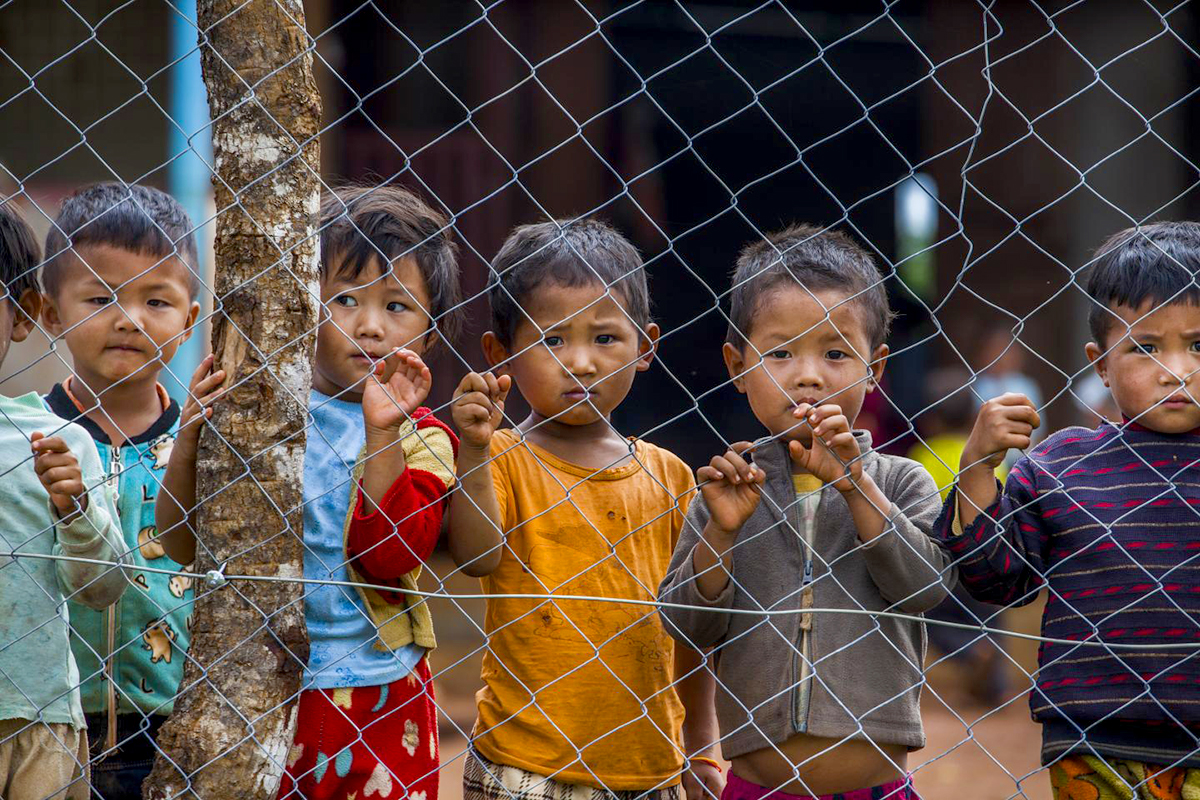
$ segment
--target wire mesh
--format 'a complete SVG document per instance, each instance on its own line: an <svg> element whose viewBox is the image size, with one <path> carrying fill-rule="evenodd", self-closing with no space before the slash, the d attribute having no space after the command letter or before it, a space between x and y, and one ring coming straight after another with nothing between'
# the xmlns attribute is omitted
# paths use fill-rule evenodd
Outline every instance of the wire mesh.
<svg viewBox="0 0 1200 800"><path fill-rule="evenodd" d="M1085 755L1123 763L1104 779L1139 796L1184 796L1198 784L1195 443L1155 434L1178 392L1189 414L1194 356L1137 344L1154 400L1119 406L1089 361L1128 352L1128 338L1085 357L1094 249L1112 232L1196 214L1197 18L1187 2L872 3L528 2L409 4L248 0L218 14L213 3L8 0L0 11L0 199L30 219L46 249L29 271L4 267L10 330L33 308L30 338L2 343L0 583L0 796L139 796L153 760L190 790L199 773L232 769L235 747L257 748L263 766L237 780L251 797L703 798L755 788L805 795L1038 797L1075 795L1103 779ZM301 409L303 435L249 450L234 429L201 421L200 461L228 452L274 514L241 520L254 534L239 551L204 521L228 485L194 497L195 563L172 561L156 528L181 417L195 411L210 327L247 343L220 404L266 373L282 391L255 407L264 421ZM156 738L177 700L225 690L209 677L298 607L308 617L309 653L277 638L278 670L300 680L280 703L221 696L246 727L228 751L196 764ZM846 424L865 431L823 484L789 483L789 442L817 421L771 426L764 417L839 400L787 350L824 335L839 337L839 359L868 368L838 391L865 396ZM1041 415L1025 454L1011 450L1001 505L958 537L941 507L966 464L959 460L981 405L1015 390ZM310 57L323 111L310 140L215 142L202 82L237 74L240 108L279 109L272 79ZM749 442L766 479L722 569L709 527L721 477L703 468L737 442ZM767 281L792 254L825 245L830 230L846 232L879 268L868 285ZM273 229L250 187L269 184L319 140L324 211ZM269 51L282 32L242 28L256 3L281 10L301 53L259 74L237 73L212 41L218 25ZM281 274L298 305L320 305L321 322L267 344L231 317ZM253 279L220 289L211 240L249 220L278 257ZM1185 270L1181 286L1108 321L1127 333L1193 305L1193 261L1139 232L1160 271ZM47 506L32 431L62 438L81 466L87 506ZM355 204L387 201L400 186L437 209L403 246L376 234ZM226 663L194 659L187 642L219 618L192 615L192 605L250 604L255 625L229 632ZM292 265L339 229L369 263L348 273L330 251L318 286ZM815 315L765 350L752 335L780 293ZM282 539L299 540L304 562L271 575L227 568ZM472 389L495 408L501 373L514 381L488 446L462 409ZM884 352L857 329L881 286L897 313ZM641 252L631 269L575 231L605 219L613 232ZM305 458L297 505L256 470L298 454ZM551 221L555 235L505 262L501 248L515 225ZM109 182L93 213L66 225L58 207L76 186ZM277 582L304 589L280 608L257 608L246 587ZM454 292L421 272L436 247L451 254ZM422 363L368 375L399 344L425 357ZM312 380L301 378L286 353L315 343ZM282 712L289 741L267 741L255 725ZM165 186L187 212L181 217L137 186ZM757 244L763 260L729 279L741 248ZM489 317L489 299L515 308L507 334ZM629 286L647 278L654 330ZM47 304L19 306L36 271ZM553 268L531 283L520 274L550 258ZM794 222L813 223L783 243L774 234ZM222 183L232 161L254 180ZM775 411L752 407L756 391L774 397Z"/></svg>

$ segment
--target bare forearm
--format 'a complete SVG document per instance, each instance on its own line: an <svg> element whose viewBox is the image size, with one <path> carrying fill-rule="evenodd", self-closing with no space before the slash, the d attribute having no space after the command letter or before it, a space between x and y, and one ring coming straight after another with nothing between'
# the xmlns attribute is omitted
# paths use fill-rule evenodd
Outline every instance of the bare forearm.
<svg viewBox="0 0 1200 800"><path fill-rule="evenodd" d="M160 543L168 556L180 564L189 564L195 559L195 539L191 523L191 514L195 506L196 466L196 455L194 450L177 442L165 472L155 505L155 521Z"/></svg>
<svg viewBox="0 0 1200 800"><path fill-rule="evenodd" d="M732 535L721 531L709 521L704 530L700 542L694 550L693 565L698 590L707 599L714 599L721 593L729 582L732 572L732 549L736 534Z"/></svg>
<svg viewBox="0 0 1200 800"><path fill-rule="evenodd" d="M958 490L957 517L959 525L964 529L970 526L982 512L993 504L997 496L995 472L988 464L977 464L964 469L960 474L957 485Z"/></svg>
<svg viewBox="0 0 1200 800"><path fill-rule="evenodd" d="M362 489L367 502L367 510L372 513L378 509L390 487L403 472L407 466L403 448L395 433L368 433L365 444L365 462L362 477Z"/></svg>
<svg viewBox="0 0 1200 800"><path fill-rule="evenodd" d="M719 737L715 713L715 680L711 670L702 667L706 660L706 656L688 647L676 643L675 650L675 660L676 691L685 710L683 729L684 750L687 756L708 755L715 747Z"/></svg>
<svg viewBox="0 0 1200 800"><path fill-rule="evenodd" d="M75 521L79 517L81 513L86 512L88 505L88 497L86 494L76 498L77 502L71 510L65 513L57 511L58 517L58 523L61 525L68 525Z"/></svg>
<svg viewBox="0 0 1200 800"><path fill-rule="evenodd" d="M454 560L469 576L480 577L491 573L499 564L503 539L502 522L489 462L490 454L489 449L464 446L460 450L457 465L458 486L451 496L448 546Z"/></svg>
<svg viewBox="0 0 1200 800"><path fill-rule="evenodd" d="M842 495L846 500L856 527L860 541L867 544L885 531L887 519L892 503L870 476L864 474L856 480L856 487Z"/></svg>

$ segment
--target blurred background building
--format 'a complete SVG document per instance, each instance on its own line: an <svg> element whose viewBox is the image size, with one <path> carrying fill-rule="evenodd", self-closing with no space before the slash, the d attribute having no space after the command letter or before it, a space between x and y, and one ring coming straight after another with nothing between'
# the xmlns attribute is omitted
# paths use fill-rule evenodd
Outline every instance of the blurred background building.
<svg viewBox="0 0 1200 800"><path fill-rule="evenodd" d="M1079 414L1064 390L1083 363L1085 300L1071 282L1104 236L1141 219L1196 216L1195 134L1196 20L1186 7L1162 17L1151 4L1098 0L1086 4L1002 2L988 7L955 0L879 4L871 2L743 3L618 3L509 0L481 14L478 4L459 0L430 4L311 0L306 5L324 103L323 167L327 181L395 179L437 200L457 217L469 290L485 286L485 263L512 225L544 216L598 212L629 233L646 254L658 319L666 331L657 368L639 383L618 419L624 431L644 433L696 459L713 450L719 439L750 436L753 422L732 398L717 351L726 324L717 304L740 244L797 219L841 226L869 244L891 275L888 287L898 311L885 401L870 408L878 432L891 441L924 406L923 375L937 365L984 367L985 331L1019 329L1020 359L1048 402L1050 427L1073 422ZM0 179L6 197L22 188L38 209L52 215L62 194L84 181L118 178L186 191L207 177L172 178L172 171L206 153L204 121L174 122L199 99L194 36L185 4L80 0L59 4L14 0L0 7ZM897 227L896 184L915 169L939 196L931 248L908 262ZM477 366L487 304L475 301L461 356ZM6 391L47 384L42 370L65 369L55 359L6 383Z"/></svg>

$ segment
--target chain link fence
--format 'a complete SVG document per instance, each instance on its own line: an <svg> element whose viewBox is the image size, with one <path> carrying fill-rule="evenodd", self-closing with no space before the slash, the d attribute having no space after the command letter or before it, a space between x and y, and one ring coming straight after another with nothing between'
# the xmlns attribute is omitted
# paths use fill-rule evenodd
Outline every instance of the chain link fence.
<svg viewBox="0 0 1200 800"><path fill-rule="evenodd" d="M436 3L129 0L0 0L0 199L27 218L46 248L36 263L48 303L18 307L29 272L9 275L9 303L38 317L0 366L5 456L0 521L0 750L8 797L344 797L323 787L341 780L361 797L454 798L468 790L506 798L554 791L511 768L623 798L684 790L694 800L721 789L695 782L752 734L794 770L770 788L796 794L823 785L815 764L869 764L861 777L910 779L923 798L1049 796L1037 723L1058 718L1076 754L1104 753L1117 725L1158 723L1179 773L1122 773L1117 782L1148 792L1200 765L1190 671L1197 636L1194 519L1161 524L1148 510L1173 503L1191 511L1190 450L1160 464L1144 452L1088 360L1086 272L1107 235L1158 220L1197 217L1198 22L1189 2L556 2ZM738 252L797 221L849 233L874 259L894 311L887 365L856 419L879 453L919 460L937 484L898 510L917 519L947 495L980 403L1011 390L1026 394L1042 418L1034 442L1071 425L1120 424L1111 445L1148 472L1127 514L1086 513L1097 547L1120 551L1124 565L1092 589L1043 587L1098 563L1061 553L1031 566L1030 590L980 603L962 585L928 611L899 599L864 605L841 570L868 557L858 542L768 597L733 579L747 607L709 616L741 619L687 663L663 622L696 611L694 602L659 603L658 587L696 491L667 479L643 444L586 467L565 463L519 432L510 447L533 459L513 492L552 482L559 495L506 516L496 575L484 578L447 545L453 514L420 551L413 521L452 506L464 489L432 418L450 424L462 376L488 370L489 293L504 292L490 263L516 224L604 219L641 251L658 336L653 359L606 422L614 432L670 450L692 469L764 431L722 357ZM341 224L369 235L348 209L319 223L318 202L346 184L410 189L446 217L411 252L448 235L457 247L461 293L435 314L437 325L464 330L427 351L430 418L405 421L407 463L451 488L408 509L373 547L421 565L419 581L373 580L350 542L353 483L397 448L372 449L352 417L311 354L330 345L376 358L330 309L343 301L319 266L321 238ZM227 387L198 441L194 562L172 561L155 525L182 407L210 349ZM96 452L78 453L92 506L68 526L47 515L31 452L35 430ZM1107 658L1124 693L1092 725L1078 726L1047 698L1072 665ZM653 477L637 522L590 504L586 483L630 468ZM779 691L747 706L726 670L741 640L773 642L761 665ZM144 308L159 276L182 266L198 309L174 330ZM761 716L780 698L817 696L844 724L811 737L799 705L788 709L792 751ZM774 510L796 551L832 508L799 489ZM64 230L54 219L77 186L113 182L105 210ZM677 688L690 708L724 707L741 725L680 738ZM876 658L908 675L895 693L855 707ZM1035 473L1060 491L1069 476L1110 469L1089 451ZM949 584L979 553L941 548L927 589ZM352 609L343 629L370 627L368 638L339 646L313 607ZM871 720L897 702L924 724L881 738ZM134 186L166 189L191 217L180 231ZM509 394L500 428L526 421L538 388L528 383ZM141 239L104 226L114 208L151 221ZM863 632L823 654L809 648L821 627ZM1098 624L1077 608L1106 589L1115 597ZM28 755L36 745L72 755L64 773ZM96 507L111 503L115 539L104 553ZM400 617L411 621L386 658L372 657ZM796 605L806 586L847 603ZM42 405L84 427L46 429ZM1076 618L1070 637L1043 636L1045 623ZM620 280L594 272L609 296L627 302ZM1175 620L1168 630L1135 619L1157 609ZM317 449L341 474L310 471ZM390 285L366 272L353 291ZM1057 796L1083 797L1084 774ZM483 465L513 470L507 450ZM67 289L90 310L68 312ZM125 368L110 347L135 351ZM530 323L546 310L518 308Z"/></svg>

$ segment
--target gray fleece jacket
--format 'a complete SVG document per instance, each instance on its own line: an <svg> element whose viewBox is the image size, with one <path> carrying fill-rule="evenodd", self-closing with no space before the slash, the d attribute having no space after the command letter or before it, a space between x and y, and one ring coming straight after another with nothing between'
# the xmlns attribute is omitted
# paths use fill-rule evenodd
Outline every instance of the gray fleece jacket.
<svg viewBox="0 0 1200 800"><path fill-rule="evenodd" d="M786 445L775 441L757 449L754 460L767 474L760 504L737 535L732 556L732 578L717 598L707 600L696 587L693 553L710 516L701 496L691 504L684 529L658 593L659 602L681 604L693 608L659 607L667 629L678 641L701 649L714 648L718 683L716 705L724 756L729 759L784 741L799 733L840 739L850 737L919 749L926 744L919 709L926 641L924 622L859 614L801 613L805 607L900 612L917 615L936 606L953 587L956 573L930 533L942 504L932 477L913 460L871 452L870 433L855 430L865 470L893 503L884 533L867 545L861 543L846 500L830 485L820 490L815 516L805 524L804 499L796 497ZM783 614L721 613L725 611L796 611Z"/></svg>

